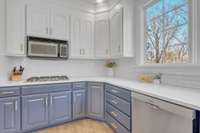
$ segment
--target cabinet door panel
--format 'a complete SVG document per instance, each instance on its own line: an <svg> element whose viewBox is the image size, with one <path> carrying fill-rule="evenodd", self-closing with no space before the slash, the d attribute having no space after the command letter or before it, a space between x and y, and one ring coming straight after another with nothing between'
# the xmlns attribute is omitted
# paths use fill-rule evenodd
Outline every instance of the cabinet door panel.
<svg viewBox="0 0 200 133"><path fill-rule="evenodd" d="M67 91L69 92L65 92L51 93L50 96L50 122L51 124L61 122L67 121L71 120L71 91Z"/></svg>
<svg viewBox="0 0 200 133"><path fill-rule="evenodd" d="M25 5L24 0L6 0L6 37L6 51L7 55L12 56L25 56Z"/></svg>
<svg viewBox="0 0 200 133"><path fill-rule="evenodd" d="M85 103L86 99L86 91L85 89L83 90L77 90L73 92L73 119L76 119L85 117L85 111L86 101Z"/></svg>
<svg viewBox="0 0 200 133"><path fill-rule="evenodd" d="M10 98L4 98L0 99L0 114L1 118L0 123L0 131L1 133L5 133L18 132L20 129L20 99L17 97L12 97Z"/></svg>
<svg viewBox="0 0 200 133"><path fill-rule="evenodd" d="M93 56L93 51L92 49L94 48L93 45L94 42L92 41L94 40L93 37L94 37L93 34L94 34L93 29L94 31L93 25L94 25L92 20L89 20L83 19L81 25L81 41L82 41L81 43L82 47L81 45L82 51L82 56L87 57L85 58L89 58Z"/></svg>
<svg viewBox="0 0 200 133"><path fill-rule="evenodd" d="M110 31L111 47L111 57L116 58L120 57L121 55L122 57L122 53L123 39L123 10L121 9L119 10L118 8L118 10L114 12L111 16L110 21Z"/></svg>
<svg viewBox="0 0 200 133"><path fill-rule="evenodd" d="M103 84L99 84L101 85L97 84L89 83L88 86L88 113L89 117L99 119L103 119L104 117L104 89Z"/></svg>
<svg viewBox="0 0 200 133"><path fill-rule="evenodd" d="M52 9L51 16L51 25L50 32L51 38L53 38L63 40L69 40L69 15L67 15L67 11L63 9L60 8L59 10L54 9L53 11Z"/></svg>
<svg viewBox="0 0 200 133"><path fill-rule="evenodd" d="M23 96L22 99L22 126L24 130L26 130L34 128L41 127L48 124L48 94L43 94L41 95L37 95Z"/></svg>
<svg viewBox="0 0 200 133"><path fill-rule="evenodd" d="M71 17L71 42L70 49L71 47L70 51L71 49L70 54L71 58L76 58L81 56L81 19L78 17L73 17L75 16Z"/></svg>
<svg viewBox="0 0 200 133"><path fill-rule="evenodd" d="M95 22L95 57L100 58L108 58L109 56L109 23L108 19L102 19Z"/></svg>
<svg viewBox="0 0 200 133"><path fill-rule="evenodd" d="M49 38L49 26L50 28L49 23L50 20L49 15L50 17L49 12L49 8L41 7L32 6L28 6L27 9L27 33L29 36L42 37Z"/></svg>

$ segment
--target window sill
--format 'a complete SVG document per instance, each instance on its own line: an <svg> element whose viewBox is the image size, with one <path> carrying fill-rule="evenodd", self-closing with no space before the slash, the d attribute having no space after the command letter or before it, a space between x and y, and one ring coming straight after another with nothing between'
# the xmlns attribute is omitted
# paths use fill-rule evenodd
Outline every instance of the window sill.
<svg viewBox="0 0 200 133"><path fill-rule="evenodd" d="M169 68L200 68L200 64L139 64L134 67L136 68L164 68L162 69Z"/></svg>

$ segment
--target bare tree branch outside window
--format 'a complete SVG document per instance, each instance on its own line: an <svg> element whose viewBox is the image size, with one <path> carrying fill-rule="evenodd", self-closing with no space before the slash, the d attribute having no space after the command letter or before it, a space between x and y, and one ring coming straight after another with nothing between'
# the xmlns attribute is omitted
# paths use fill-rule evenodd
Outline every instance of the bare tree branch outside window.
<svg viewBox="0 0 200 133"><path fill-rule="evenodd" d="M188 0L159 0L149 6L145 9L145 27L146 25L145 32L145 60L144 58L145 63L150 64L157 63L161 64L180 63L188 63L190 60L189 55L190 57L190 48L188 43L189 37L189 7Z"/></svg>

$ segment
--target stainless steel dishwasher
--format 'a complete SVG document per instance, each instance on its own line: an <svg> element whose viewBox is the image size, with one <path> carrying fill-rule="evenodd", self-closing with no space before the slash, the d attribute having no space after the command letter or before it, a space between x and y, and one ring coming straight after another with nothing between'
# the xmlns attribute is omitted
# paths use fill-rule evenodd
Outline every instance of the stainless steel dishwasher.
<svg viewBox="0 0 200 133"><path fill-rule="evenodd" d="M137 93L133 93L132 96L132 105L133 103L132 109L133 113L132 117L133 121L133 132L131 133L196 133L196 131L194 131L194 124L193 124L196 119L196 112L193 110L164 101L141 94Z"/></svg>

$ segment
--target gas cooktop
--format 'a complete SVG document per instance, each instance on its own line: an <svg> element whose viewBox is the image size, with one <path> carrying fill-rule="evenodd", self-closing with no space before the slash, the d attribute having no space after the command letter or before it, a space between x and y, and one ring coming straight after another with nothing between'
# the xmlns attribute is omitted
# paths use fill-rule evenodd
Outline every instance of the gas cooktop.
<svg viewBox="0 0 200 133"><path fill-rule="evenodd" d="M26 80L26 82L39 82L52 81L57 81L68 80L70 79L66 76L42 76L38 77L31 77Z"/></svg>

